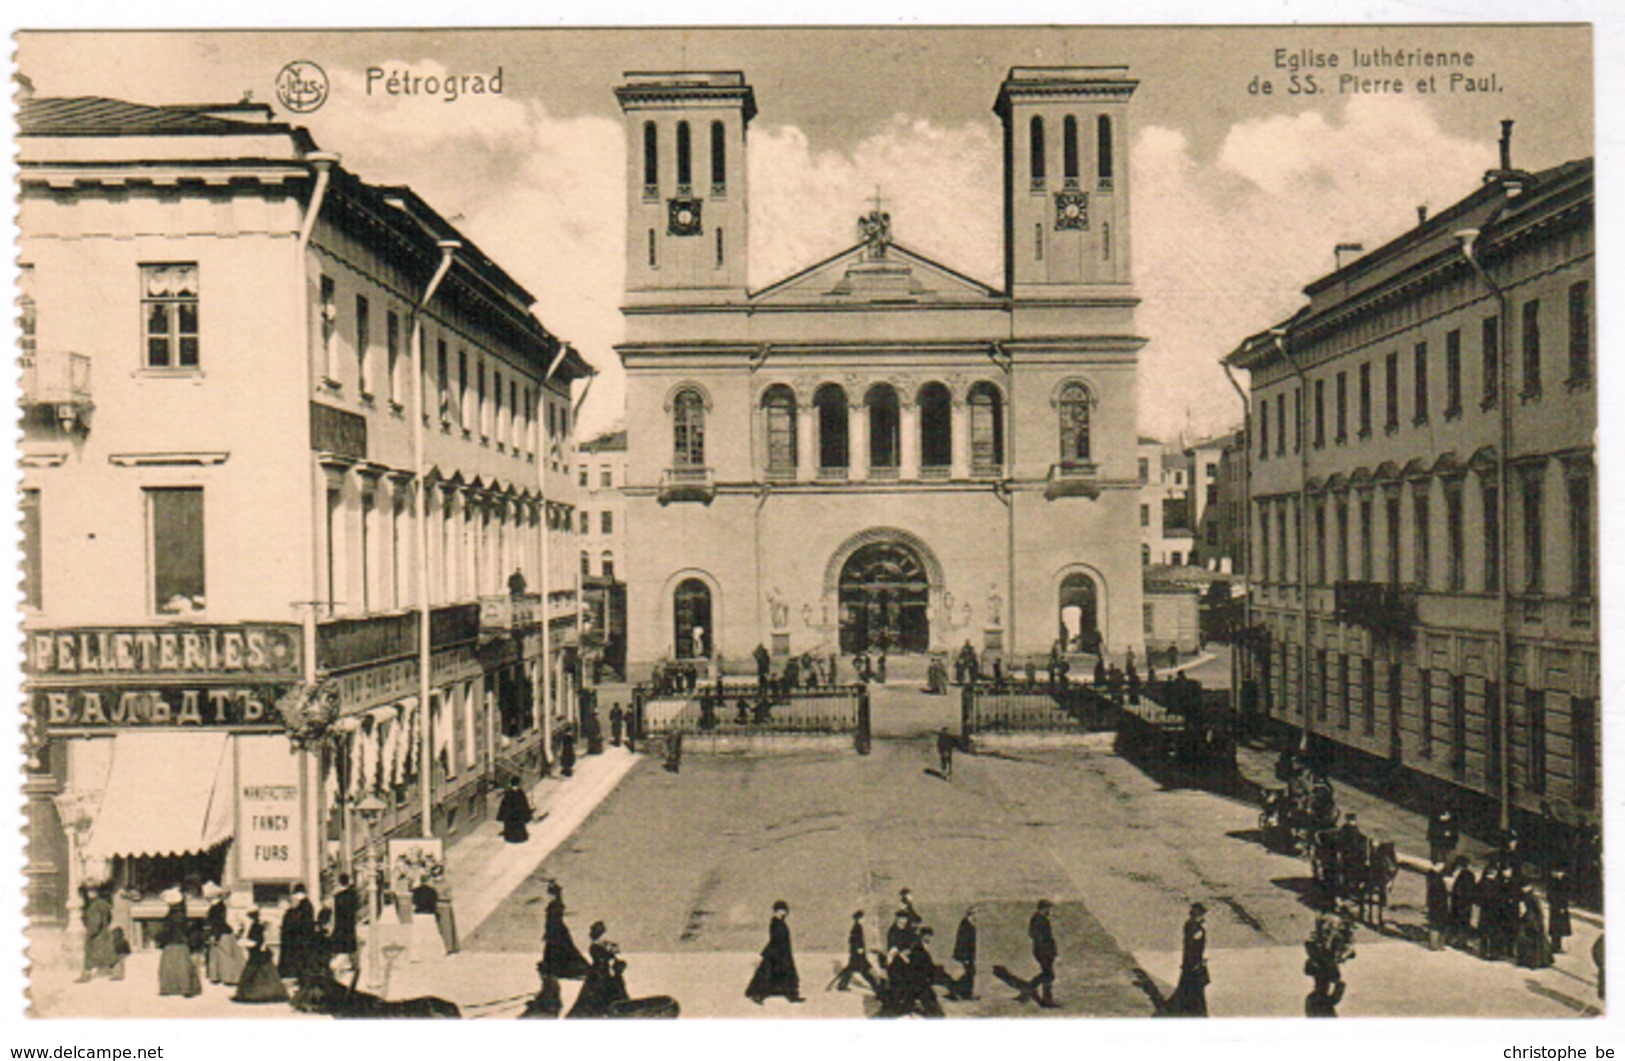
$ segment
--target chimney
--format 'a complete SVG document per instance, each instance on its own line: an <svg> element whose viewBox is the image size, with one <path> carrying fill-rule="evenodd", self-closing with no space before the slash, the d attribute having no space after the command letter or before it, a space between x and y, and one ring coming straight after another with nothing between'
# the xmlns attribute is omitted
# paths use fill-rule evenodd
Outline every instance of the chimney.
<svg viewBox="0 0 1625 1061"><path fill-rule="evenodd" d="M1502 119L1500 124L1502 130L1499 143L1500 153L1500 170L1507 171L1512 170L1511 155L1511 142L1512 130L1514 123L1514 119Z"/></svg>
<svg viewBox="0 0 1625 1061"><path fill-rule="evenodd" d="M1418 226L1425 225L1428 215L1428 208L1426 204L1416 206Z"/></svg>

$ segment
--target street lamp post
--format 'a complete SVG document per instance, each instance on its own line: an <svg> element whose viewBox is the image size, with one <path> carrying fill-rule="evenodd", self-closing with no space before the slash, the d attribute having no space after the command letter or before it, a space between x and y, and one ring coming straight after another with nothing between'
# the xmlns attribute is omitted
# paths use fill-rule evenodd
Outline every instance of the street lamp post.
<svg viewBox="0 0 1625 1061"><path fill-rule="evenodd" d="M366 825L366 853L364 861L369 919L367 935L367 950L365 963L369 973L369 987L382 983L383 963L379 945L379 923L381 915L378 888L378 855L375 845L375 827L387 805L376 794L370 792L354 806Z"/></svg>

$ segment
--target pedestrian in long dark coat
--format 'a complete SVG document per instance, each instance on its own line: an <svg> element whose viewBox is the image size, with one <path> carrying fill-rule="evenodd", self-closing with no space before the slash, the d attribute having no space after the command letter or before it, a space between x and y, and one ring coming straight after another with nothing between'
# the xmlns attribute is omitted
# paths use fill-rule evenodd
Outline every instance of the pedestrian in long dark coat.
<svg viewBox="0 0 1625 1061"><path fill-rule="evenodd" d="M1131 705L1138 705L1140 701L1141 684L1139 675L1131 659L1126 668L1126 681L1128 701Z"/></svg>
<svg viewBox="0 0 1625 1061"><path fill-rule="evenodd" d="M1526 968L1538 969L1552 965L1547 926L1543 908L1531 885L1524 884L1518 897L1518 924L1516 932L1514 952L1517 964Z"/></svg>
<svg viewBox="0 0 1625 1061"><path fill-rule="evenodd" d="M1428 832L1431 860L1436 863L1446 864L1452 859L1459 840L1459 831L1449 809L1439 811L1430 822Z"/></svg>
<svg viewBox="0 0 1625 1061"><path fill-rule="evenodd" d="M1054 966L1058 953L1050 920L1051 903L1048 899L1039 901L1035 910L1029 921L1028 931L1034 958L1039 966L1039 973L1031 982L1031 989L1040 1006L1054 1009L1057 1005L1053 998Z"/></svg>
<svg viewBox="0 0 1625 1061"><path fill-rule="evenodd" d="M257 909L251 907L248 912L249 924L245 937L245 946L248 952L248 958L232 1001L249 1003L286 1002L289 996L277 972L270 948L266 945L266 928Z"/></svg>
<svg viewBox="0 0 1625 1061"><path fill-rule="evenodd" d="M534 817L534 810L517 777L510 779L510 783L500 802L496 818L502 825L504 841L513 844L526 842L529 838L528 825Z"/></svg>
<svg viewBox="0 0 1625 1061"><path fill-rule="evenodd" d="M332 950L336 953L350 956L353 965L359 949L358 938L358 925L360 906L360 898L348 874L340 874L339 887L332 897L333 918L331 937Z"/></svg>
<svg viewBox="0 0 1625 1061"><path fill-rule="evenodd" d="M1466 949L1473 947L1473 909L1478 896L1477 882L1467 859L1458 859L1458 868L1451 890L1451 911L1456 946Z"/></svg>
<svg viewBox="0 0 1625 1061"><path fill-rule="evenodd" d="M79 982L86 982L96 973L103 970L112 971L120 961L113 945L112 933L113 909L104 889L96 889L90 893L82 915L85 932L83 967Z"/></svg>
<svg viewBox="0 0 1625 1061"><path fill-rule="evenodd" d="M191 953L192 926L188 917L184 898L177 888L164 893L163 898L170 906L160 927L158 937L162 949L159 970L159 994L195 997L202 991L198 970Z"/></svg>
<svg viewBox="0 0 1625 1061"><path fill-rule="evenodd" d="M1098 691L1106 686L1109 675L1103 656L1097 657L1093 672L1093 684Z"/></svg>
<svg viewBox="0 0 1625 1061"><path fill-rule="evenodd" d="M805 1002L799 991L799 978L794 961L791 934L787 921L789 906L784 900L774 902L768 942L761 952L761 959L745 993L751 1001L761 1004L766 997L781 996L794 1003Z"/></svg>
<svg viewBox="0 0 1625 1061"><path fill-rule="evenodd" d="M558 1016L562 1011L562 994L559 981L567 979L583 979L589 972L591 965L575 945L565 920L566 908L562 896L562 886L556 881L549 881L547 887L550 898L545 912L542 959L536 966L542 982L539 994L531 1005L537 1015Z"/></svg>
<svg viewBox="0 0 1625 1061"><path fill-rule="evenodd" d="M559 757L562 776L567 777L572 777L576 759L575 737L572 730L566 729L560 737L560 750Z"/></svg>
<svg viewBox="0 0 1625 1061"><path fill-rule="evenodd" d="M978 935L975 920L978 910L974 905L967 909L958 925L952 957L961 967L961 976L949 987L948 998L958 1001L976 1000L975 987Z"/></svg>
<svg viewBox="0 0 1625 1061"><path fill-rule="evenodd" d="M1563 953L1565 939L1572 934L1572 924L1570 912L1570 883L1564 870L1556 869L1552 874L1547 890L1550 947L1553 954Z"/></svg>
<svg viewBox="0 0 1625 1061"><path fill-rule="evenodd" d="M945 1015L934 989L935 983L947 981L947 977L928 950L932 929L927 925L920 929L910 953L901 997L903 1013L916 1012L927 1018L941 1018Z"/></svg>
<svg viewBox="0 0 1625 1061"><path fill-rule="evenodd" d="M940 769L944 778L952 779L953 759L955 747L957 740L946 727L942 727L937 737L937 747Z"/></svg>
<svg viewBox="0 0 1625 1061"><path fill-rule="evenodd" d="M1444 938L1452 923L1451 894L1445 882L1443 867L1435 863L1426 874L1426 920L1428 933L1429 949L1436 951L1442 949Z"/></svg>
<svg viewBox="0 0 1625 1061"><path fill-rule="evenodd" d="M611 725L611 741L614 746L620 746L621 742L623 723L623 712L617 703L612 708L609 714Z"/></svg>
<svg viewBox="0 0 1625 1061"><path fill-rule="evenodd" d="M879 992L868 953L863 925L864 912L860 910L854 911L848 939L848 957L845 965L836 975L828 987L841 991L848 991L853 977L862 977L872 991Z"/></svg>
<svg viewBox="0 0 1625 1061"><path fill-rule="evenodd" d="M280 935L282 950L278 967L279 974L285 978L296 978L304 975L309 959L310 945L315 935L315 912L303 885L295 885L292 896L292 903L283 916Z"/></svg>
<svg viewBox="0 0 1625 1061"><path fill-rule="evenodd" d="M207 911L204 929L206 948L205 972L210 983L235 986L240 978L246 959L236 941L235 934L228 918L226 896L218 887L211 884L205 887L204 894L214 900Z"/></svg>
<svg viewBox="0 0 1625 1061"><path fill-rule="evenodd" d="M1193 903L1190 908L1189 915L1183 927L1183 943L1180 978L1173 993L1169 996L1163 1012L1168 1016L1207 1017L1208 1011L1204 991L1210 980L1205 957L1206 936L1205 921L1206 907L1201 903Z"/></svg>

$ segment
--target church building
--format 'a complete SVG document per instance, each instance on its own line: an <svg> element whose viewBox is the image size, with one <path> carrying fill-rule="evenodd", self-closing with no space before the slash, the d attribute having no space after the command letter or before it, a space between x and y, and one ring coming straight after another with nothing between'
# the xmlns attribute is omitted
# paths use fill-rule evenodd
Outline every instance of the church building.
<svg viewBox="0 0 1625 1061"><path fill-rule="evenodd" d="M627 373L628 666L635 677L662 658L724 658L736 669L761 643L775 653L936 652L971 645L1007 659L1047 655L1060 639L1070 651L1143 652L1136 439L1138 349L1130 252L1129 105L1137 84L1123 67L1012 68L993 105L1003 127L1004 284L996 289L908 249L879 205L859 219L855 245L757 291L747 287L747 128L758 107L742 72L631 73L617 90L628 135L625 339L618 349Z"/></svg>

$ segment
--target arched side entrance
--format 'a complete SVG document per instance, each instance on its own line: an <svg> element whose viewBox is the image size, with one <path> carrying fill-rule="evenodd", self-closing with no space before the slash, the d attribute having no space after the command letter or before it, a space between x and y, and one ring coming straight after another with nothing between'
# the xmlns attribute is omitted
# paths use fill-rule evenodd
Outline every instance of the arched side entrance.
<svg viewBox="0 0 1625 1061"><path fill-rule="evenodd" d="M720 602L716 585L706 573L691 569L674 574L667 582L663 594L662 617L671 632L671 653L675 659L697 659L710 657L715 650L720 618Z"/></svg>
<svg viewBox="0 0 1625 1061"><path fill-rule="evenodd" d="M1104 610L1098 575L1081 565L1072 565L1059 573L1057 591L1057 639L1065 652L1099 653L1104 642Z"/></svg>
<svg viewBox="0 0 1625 1061"><path fill-rule="evenodd" d="M832 556L825 573L825 600L835 605L837 643L842 654L883 648L890 653L924 653L931 649L931 627L943 585L941 568L931 550L915 535L896 528L873 528L849 538Z"/></svg>

